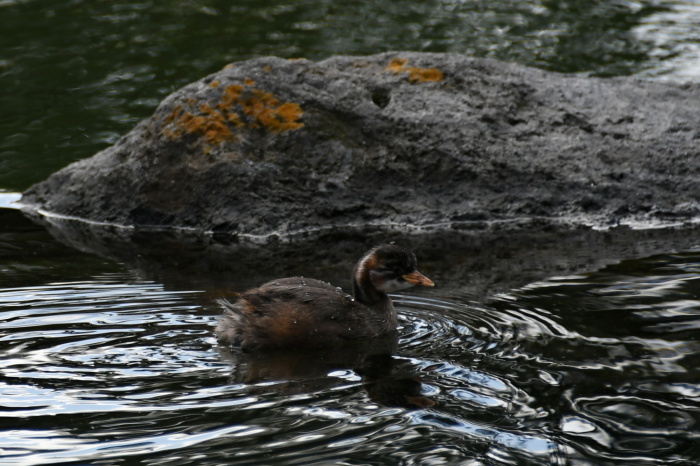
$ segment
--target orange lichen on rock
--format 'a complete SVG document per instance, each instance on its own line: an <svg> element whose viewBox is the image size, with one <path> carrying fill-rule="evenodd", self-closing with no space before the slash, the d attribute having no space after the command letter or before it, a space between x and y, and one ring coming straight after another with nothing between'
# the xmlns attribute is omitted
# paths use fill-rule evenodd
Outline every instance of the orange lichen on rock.
<svg viewBox="0 0 700 466"><path fill-rule="evenodd" d="M213 106L208 103L197 104L193 99L187 99L181 104L175 106L171 112L164 120L163 134L170 139L176 139L186 135L195 135L200 137L210 146L233 140L234 135L232 129L239 129L246 126L250 128L260 128L277 133L300 128L304 125L298 121L303 115L301 107L297 104L289 102L280 102L272 93L249 87L255 83L252 79L245 79L243 85L236 84L224 87L219 101ZM218 87L218 80L208 85L212 88Z"/></svg>
<svg viewBox="0 0 700 466"><path fill-rule="evenodd" d="M198 126L193 131L199 131L210 146L225 141L231 141L233 136L231 131L227 124L226 125L227 120L224 115L217 111L207 104L200 104L200 110L203 114L204 121Z"/></svg>
<svg viewBox="0 0 700 466"><path fill-rule="evenodd" d="M220 101L217 105L217 108L229 123L233 124L236 128L240 128L244 126L244 124L239 115L232 110L232 108L239 98L243 90L243 85L230 85L225 88Z"/></svg>
<svg viewBox="0 0 700 466"><path fill-rule="evenodd" d="M283 130L300 128L304 124L298 122L303 113L299 105L291 102L287 102L278 106L275 113L279 120Z"/></svg>
<svg viewBox="0 0 700 466"><path fill-rule="evenodd" d="M220 81L212 81L209 85L209 87L214 88L218 87L220 83L218 82Z"/></svg>
<svg viewBox="0 0 700 466"><path fill-rule="evenodd" d="M177 117L183 112L183 109L181 105L176 105L168 116L165 118L164 123L166 126L171 124L175 119Z"/></svg>
<svg viewBox="0 0 700 466"><path fill-rule="evenodd" d="M225 141L230 141L233 135L230 129L224 120L222 115L207 104L201 104L199 110L201 114L197 115L185 110L180 106L176 106L170 114L166 117L165 122L166 125L174 124L174 130L164 131L165 135L171 139L175 139L180 137L185 134L193 134L201 137L210 145L215 145Z"/></svg>
<svg viewBox="0 0 700 466"><path fill-rule="evenodd" d="M237 101L241 107L244 114L250 118L250 126L255 128L260 127L276 132L291 130L300 128L304 124L297 121L303 113L299 105L292 103L282 103L271 94L254 88L249 94L240 97Z"/></svg>
<svg viewBox="0 0 700 466"><path fill-rule="evenodd" d="M243 90L243 85L228 85L224 90L221 98L221 102L217 104L217 108L223 111L227 111L237 101L241 94Z"/></svg>
<svg viewBox="0 0 700 466"><path fill-rule="evenodd" d="M401 73L407 73L409 81L413 83L420 82L438 82L443 80L443 74L438 68L424 68L410 67L406 66L409 60L400 58L394 58L389 63L385 69L396 74Z"/></svg>
<svg viewBox="0 0 700 466"><path fill-rule="evenodd" d="M408 61L407 59L397 58L393 58L389 63L386 68L387 71L391 71L395 73L403 72Z"/></svg>
<svg viewBox="0 0 700 466"><path fill-rule="evenodd" d="M443 77L443 73L439 69L435 68L418 68L408 67L407 69L409 72L409 81L414 82L437 82L442 81Z"/></svg>

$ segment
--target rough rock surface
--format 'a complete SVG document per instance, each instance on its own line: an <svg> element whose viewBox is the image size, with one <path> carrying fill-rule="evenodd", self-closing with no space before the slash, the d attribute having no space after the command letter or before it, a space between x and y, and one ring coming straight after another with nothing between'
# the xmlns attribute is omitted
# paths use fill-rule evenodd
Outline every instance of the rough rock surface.
<svg viewBox="0 0 700 466"><path fill-rule="evenodd" d="M140 123L113 146L88 159L74 163L24 192L22 202L26 208L113 224L180 227L252 237L292 233L299 230L371 224L392 227L438 225L438 229L484 221L545 217L572 223L612 224L625 221L688 220L700 216L700 85L677 85L625 79L599 79L559 75L517 65L456 55L395 52L365 57L334 57L321 62L263 58L237 63L169 95L151 118Z"/></svg>

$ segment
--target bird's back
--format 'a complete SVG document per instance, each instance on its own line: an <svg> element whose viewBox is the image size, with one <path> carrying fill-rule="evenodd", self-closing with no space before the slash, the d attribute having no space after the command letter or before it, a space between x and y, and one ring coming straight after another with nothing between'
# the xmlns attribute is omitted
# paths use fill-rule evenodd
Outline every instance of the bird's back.
<svg viewBox="0 0 700 466"><path fill-rule="evenodd" d="M234 304L221 299L225 310L216 331L218 337L221 342L247 349L298 346L319 346L332 345L346 340L376 336L384 332L380 329L372 310L356 301L340 289L322 281L300 277L295 277L271 281L257 288L244 292Z"/></svg>

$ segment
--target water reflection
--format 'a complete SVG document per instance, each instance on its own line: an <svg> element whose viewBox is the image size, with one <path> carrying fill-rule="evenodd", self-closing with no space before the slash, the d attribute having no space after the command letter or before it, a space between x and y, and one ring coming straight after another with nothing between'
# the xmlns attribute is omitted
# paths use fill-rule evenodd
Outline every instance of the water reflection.
<svg viewBox="0 0 700 466"><path fill-rule="evenodd" d="M459 463L470 460L490 464L638 464L693 463L700 455L697 428L700 417L698 368L700 352L696 336L700 313L700 252L695 231L566 231L503 233L416 238L415 247L423 269L442 286L393 296L401 320L398 338L325 351L243 355L218 346L212 334L220 311L214 298L284 275L317 276L347 288L348 270L375 237L335 236L322 247L271 245L265 248L217 242L213 237L177 243L176 235L153 232L129 232L127 239L109 232L56 230L63 241L125 261L127 265L65 247L15 212L0 211L4 246L0 296L0 443L3 464L114 461L173 464L312 464Z"/></svg>
<svg viewBox="0 0 700 466"><path fill-rule="evenodd" d="M644 68L641 75L672 81L697 81L700 74L700 2L696 1L671 1L663 2L665 7L643 19L632 31L638 39L652 46L649 55L650 61Z"/></svg>
<svg viewBox="0 0 700 466"><path fill-rule="evenodd" d="M394 338L384 338L379 340L351 343L339 348L325 348L321 350L294 350L245 353L220 346L219 350L223 358L232 365L231 382L267 386L266 382L273 382L278 393L288 396L304 393L335 389L339 379L351 383L360 383L370 401L388 407L400 407L409 409L426 408L434 405L434 401L422 394L422 383L411 367L394 357L398 340Z"/></svg>
<svg viewBox="0 0 700 466"><path fill-rule="evenodd" d="M557 278L533 284L510 294L494 305L512 318L515 326L521 327L522 309L532 310L530 322L555 319L558 331L547 331L551 326L537 325L522 336L517 353L503 356L515 358L523 353L537 356L526 364L555 368L564 391L562 401L569 407L559 406L558 410L576 413L561 419L562 435L578 439L584 452L602 461L630 459L638 455L648 458L668 457L674 452L685 450L697 452L695 427L700 419L700 410L694 393L698 387L696 370L700 347L694 335L700 321L699 276L700 252L694 250L681 254L655 256L618 263L589 274Z"/></svg>

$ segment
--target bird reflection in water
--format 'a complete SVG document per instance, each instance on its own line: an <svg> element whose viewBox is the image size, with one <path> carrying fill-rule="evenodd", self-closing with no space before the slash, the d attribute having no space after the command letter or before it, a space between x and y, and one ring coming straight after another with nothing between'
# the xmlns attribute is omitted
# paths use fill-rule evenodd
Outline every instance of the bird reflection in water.
<svg viewBox="0 0 700 466"><path fill-rule="evenodd" d="M338 378L329 376L333 372L351 370L361 378L362 386L371 401L382 406L415 409L429 408L435 404L433 400L422 394L422 383L417 374L402 360L394 357L398 340L395 335L382 338L350 342L340 347L317 349L311 348L266 350L246 353L223 345L219 345L219 351L223 358L231 364L232 370L230 377L231 383L243 383L253 385L269 382L275 382L275 390L288 396L332 389L338 386Z"/></svg>

